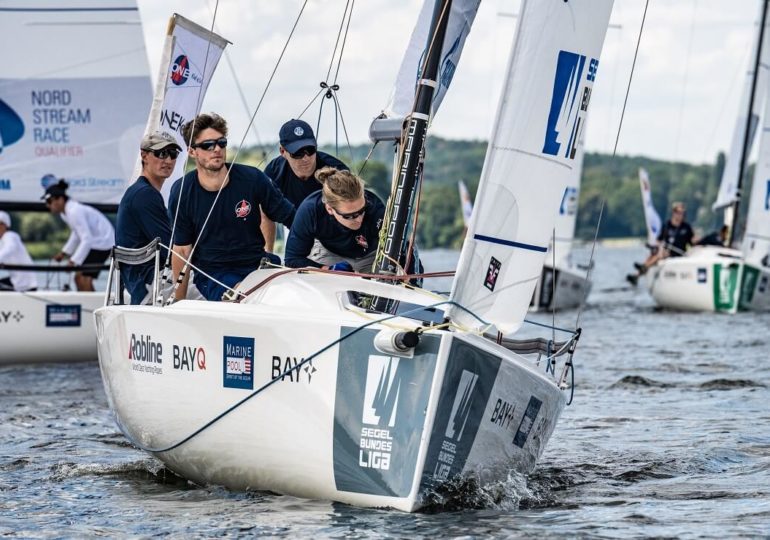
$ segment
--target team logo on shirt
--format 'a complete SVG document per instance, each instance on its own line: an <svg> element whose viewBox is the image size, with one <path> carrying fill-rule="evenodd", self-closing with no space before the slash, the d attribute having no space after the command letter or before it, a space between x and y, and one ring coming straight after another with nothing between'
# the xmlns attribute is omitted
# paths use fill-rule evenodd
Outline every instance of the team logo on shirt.
<svg viewBox="0 0 770 540"><path fill-rule="evenodd" d="M363 235L357 235L355 238L356 243L360 246L365 250L368 249L368 243L366 237Z"/></svg>
<svg viewBox="0 0 770 540"><path fill-rule="evenodd" d="M237 218L244 218L251 213L251 205L248 201L244 199L237 203L235 207L235 214Z"/></svg>

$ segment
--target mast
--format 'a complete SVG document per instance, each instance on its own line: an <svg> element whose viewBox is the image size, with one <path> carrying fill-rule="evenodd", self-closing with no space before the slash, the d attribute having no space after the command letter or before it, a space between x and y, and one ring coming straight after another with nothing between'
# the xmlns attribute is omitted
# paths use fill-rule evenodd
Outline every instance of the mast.
<svg viewBox="0 0 770 540"><path fill-rule="evenodd" d="M757 81L760 65L765 27L770 0L763 0L763 6L753 75L747 114L742 151L738 174L735 200L730 207L730 215L728 219L729 236L727 245L732 246L735 240L742 189L743 179L748 159L749 147L749 142L751 135L753 103L754 103Z"/></svg>
<svg viewBox="0 0 770 540"><path fill-rule="evenodd" d="M422 160L434 93L438 83L437 78L452 0L436 0L426 49L427 53L423 69L417 82L414 110L407 118L402 130L402 148L400 148L397 166L394 170L394 181L397 185L393 195L389 200L382 231L386 232L381 238L374 271L379 274L395 274L398 262L406 240L406 234L415 194L422 172ZM384 310L386 299L378 298L376 303L377 309Z"/></svg>

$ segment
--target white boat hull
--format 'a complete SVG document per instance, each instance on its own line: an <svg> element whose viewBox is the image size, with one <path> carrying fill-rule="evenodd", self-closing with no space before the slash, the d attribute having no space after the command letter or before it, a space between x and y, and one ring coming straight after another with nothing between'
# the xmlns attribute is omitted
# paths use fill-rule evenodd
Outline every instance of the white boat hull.
<svg viewBox="0 0 770 540"><path fill-rule="evenodd" d="M687 311L735 313L739 310L770 310L770 269L746 262L741 251L724 248L704 246L691 249L685 256L668 258L659 262L649 271L647 284L651 294L657 305L663 308Z"/></svg>
<svg viewBox="0 0 770 540"><path fill-rule="evenodd" d="M546 263L543 268L541 276L535 289L529 311L538 311L561 310L578 308L590 292L592 284L586 277L586 270L569 265L561 265L557 264L554 277L553 265ZM554 280L556 293L554 295Z"/></svg>
<svg viewBox="0 0 770 540"><path fill-rule="evenodd" d="M97 356L95 332L92 312L104 304L104 293L96 292L41 291L28 293L12 292L0 292L0 364L75 361L95 360Z"/></svg>
<svg viewBox="0 0 770 540"><path fill-rule="evenodd" d="M360 330L374 315L347 308L343 297L349 290L370 292L422 305L437 301L425 293L346 276L319 274L291 274L278 278L240 304L183 301L166 308L143 306L109 306L96 311L99 357L106 391L121 428L127 436L163 461L173 471L197 483L222 485L237 490L265 490L308 498L334 500L360 506L389 507L412 512L427 503L434 488L451 478L473 476L482 484L505 479L510 471L531 472L565 405L564 392L530 362L476 335L445 331L426 331L411 358L376 349L373 338L384 326L378 323ZM175 448L163 452L230 409L210 426ZM419 322L401 317L392 321L400 327L420 327ZM289 370L328 345L333 345L294 372ZM257 271L248 279L251 284L269 271ZM252 356L250 367L236 356Z"/></svg>

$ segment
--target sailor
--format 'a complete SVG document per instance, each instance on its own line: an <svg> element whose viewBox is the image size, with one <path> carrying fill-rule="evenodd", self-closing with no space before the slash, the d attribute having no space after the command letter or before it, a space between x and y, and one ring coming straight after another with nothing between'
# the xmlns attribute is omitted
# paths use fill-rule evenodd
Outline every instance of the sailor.
<svg viewBox="0 0 770 540"><path fill-rule="evenodd" d="M18 233L10 230L12 221L10 215L4 211L0 211L0 264L15 265L33 265L32 260ZM16 291L20 292L33 291L37 290L37 281L34 272L10 270L9 276L0 279L0 291Z"/></svg>
<svg viewBox="0 0 770 540"><path fill-rule="evenodd" d="M265 172L284 196L292 202L296 208L311 194L321 189L321 184L314 178L316 170L329 166L340 170L349 170L348 166L329 154L317 150L317 143L312 128L306 122L296 119L292 119L283 124L279 132L279 156L272 160L265 168ZM263 215L262 220L262 231L265 238L267 251L273 251L275 236L275 223Z"/></svg>
<svg viewBox="0 0 770 540"><path fill-rule="evenodd" d="M694 245L703 246L709 245L712 246L719 246L724 247L727 241L728 231L728 225L724 225L718 230L720 231L715 231L705 236L696 242Z"/></svg>
<svg viewBox="0 0 770 540"><path fill-rule="evenodd" d="M60 215L71 230L69 238L59 253L52 257L58 262L68 257L70 266L91 265L102 265L107 259L114 244L115 233L112 224L103 214L94 208L69 198L66 193L68 184L62 179L56 183L47 187L42 198L51 213ZM75 282L78 291L94 291L93 281L101 272L97 269L85 271L80 270L75 273Z"/></svg>
<svg viewBox="0 0 770 540"><path fill-rule="evenodd" d="M315 176L322 186L321 190L309 195L299 207L286 244L286 265L290 267L311 267L341 271L370 272L373 265L385 210L383 202L372 192L365 189L361 178L348 171L339 171L329 166L315 172Z"/></svg>
<svg viewBox="0 0 770 540"><path fill-rule="evenodd" d="M669 257L677 257L683 255L689 246L694 244L694 233L692 227L684 219L686 211L684 203L678 201L673 203L671 217L662 228L657 239L660 244L643 263L633 263L638 272L625 276L632 285L636 285L639 277L660 260Z"/></svg>
<svg viewBox="0 0 770 540"><path fill-rule="evenodd" d="M197 116L183 127L184 141L192 141L188 149L190 157L195 161L196 168L177 181L172 187L169 208L176 210L174 229L174 251L186 259L192 255L192 264L196 269L194 283L207 300L220 301L229 288L233 288L248 274L259 267L263 257L280 264L279 257L265 251L265 241L260 229L260 208L271 220L291 226L295 213L293 204L280 193L266 175L256 167L226 163L227 125L225 119L214 113ZM175 276L179 276L185 262L173 256L172 267ZM176 292L176 298L184 298L188 289L185 281Z"/></svg>
<svg viewBox="0 0 770 540"><path fill-rule="evenodd" d="M164 246L170 246L171 229L167 212L160 190L167 178L173 173L178 155L182 150L172 135L163 131L155 131L144 136L140 143L141 175L124 193L118 208L116 227L116 245L129 248L139 248L145 246L158 237ZM139 304L146 300L154 277L154 263L150 261L139 265L121 265L121 275L126 288L130 295L132 304ZM166 249L161 249L161 261L166 260Z"/></svg>

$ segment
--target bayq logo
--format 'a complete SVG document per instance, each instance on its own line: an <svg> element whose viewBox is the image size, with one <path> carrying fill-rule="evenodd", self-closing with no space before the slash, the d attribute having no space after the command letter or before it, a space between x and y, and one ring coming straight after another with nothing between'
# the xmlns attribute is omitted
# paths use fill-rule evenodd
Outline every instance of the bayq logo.
<svg viewBox="0 0 770 540"><path fill-rule="evenodd" d="M558 56L554 80L552 97L542 153L574 159L581 134L585 124L585 119L599 62L598 59L590 59L586 69L586 56L562 50Z"/></svg>
<svg viewBox="0 0 770 540"><path fill-rule="evenodd" d="M0 155L2 152L3 148L19 141L23 136L25 129L24 123L19 115L8 105L4 101L0 99Z"/></svg>

